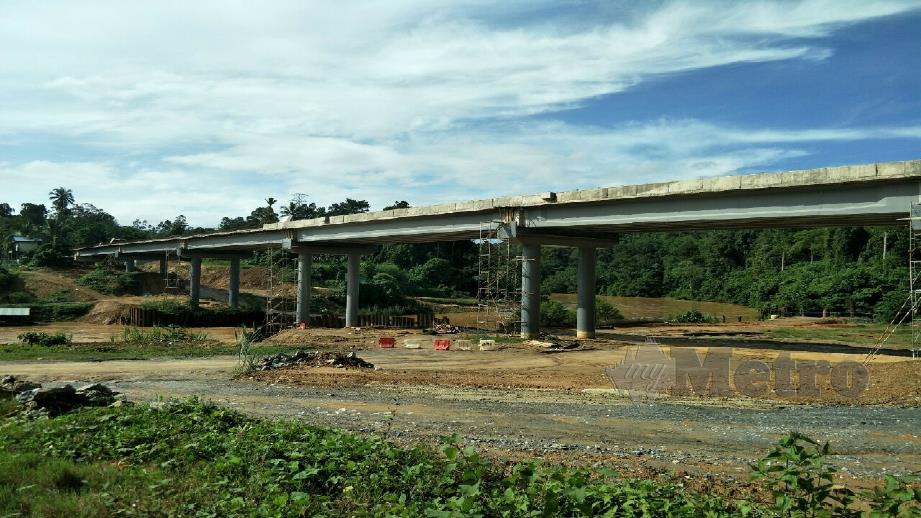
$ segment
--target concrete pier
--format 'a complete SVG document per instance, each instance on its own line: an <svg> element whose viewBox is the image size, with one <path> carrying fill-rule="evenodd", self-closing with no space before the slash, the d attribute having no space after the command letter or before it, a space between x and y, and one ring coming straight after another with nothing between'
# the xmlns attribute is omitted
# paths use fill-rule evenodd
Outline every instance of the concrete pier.
<svg viewBox="0 0 921 518"><path fill-rule="evenodd" d="M189 288L190 294L190 304L194 307L199 306L200 296L201 270L202 258L199 256L192 256L191 260L190 277L190 284Z"/></svg>
<svg viewBox="0 0 921 518"><path fill-rule="evenodd" d="M125 270L128 274L135 271L135 259L133 258L129 258L125 259Z"/></svg>
<svg viewBox="0 0 921 518"><path fill-rule="evenodd" d="M304 322L309 324L310 320L311 292L312 254L308 252L299 252L298 257L296 319L297 323Z"/></svg>
<svg viewBox="0 0 921 518"><path fill-rule="evenodd" d="M521 338L526 339L537 339L540 331L540 295L541 273L541 245L532 243L523 243L522 248L523 259L522 264L521 323Z"/></svg>
<svg viewBox="0 0 921 518"><path fill-rule="evenodd" d="M358 325L359 302L359 284L360 254L356 252L350 252L348 256L347 285L345 322L345 327L354 327Z"/></svg>
<svg viewBox="0 0 921 518"><path fill-rule="evenodd" d="M165 255L159 259L159 272L161 277L165 279L168 274L168 259Z"/></svg>
<svg viewBox="0 0 921 518"><path fill-rule="evenodd" d="M230 261L229 275L228 292L228 305L233 308L239 307L240 274L241 269L240 258L231 258Z"/></svg>
<svg viewBox="0 0 921 518"><path fill-rule="evenodd" d="M577 339L590 339L596 337L595 324L595 297L596 287L595 264L595 247L579 247L579 254L577 288Z"/></svg>

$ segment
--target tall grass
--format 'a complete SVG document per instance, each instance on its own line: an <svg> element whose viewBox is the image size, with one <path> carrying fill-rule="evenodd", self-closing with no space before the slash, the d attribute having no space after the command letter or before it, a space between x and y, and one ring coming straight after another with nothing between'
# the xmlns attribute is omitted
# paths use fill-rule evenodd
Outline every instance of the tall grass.
<svg viewBox="0 0 921 518"><path fill-rule="evenodd" d="M204 342L209 340L209 335L205 332L194 332L178 326L156 326L149 328L127 327L123 330L122 341L126 343L177 343Z"/></svg>

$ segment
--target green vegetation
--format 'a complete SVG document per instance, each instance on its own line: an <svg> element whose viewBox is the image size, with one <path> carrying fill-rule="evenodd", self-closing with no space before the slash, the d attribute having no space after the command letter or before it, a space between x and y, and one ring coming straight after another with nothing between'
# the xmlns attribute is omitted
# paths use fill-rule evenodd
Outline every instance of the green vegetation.
<svg viewBox="0 0 921 518"><path fill-rule="evenodd" d="M831 452L828 442L822 444L801 434L794 432L784 439L767 455L752 467L752 479L761 481L770 489L773 496L773 510L778 516L801 517L852 517L866 515L856 511L857 504L861 503L869 507L871 517L921 516L921 489L911 486L918 478L913 475L902 477L886 476L884 485L858 495L848 489L836 486L834 482L835 468L826 463L826 458Z"/></svg>
<svg viewBox="0 0 921 518"><path fill-rule="evenodd" d="M541 302L541 324L546 326L555 327L571 327L576 325L576 312L570 309L565 305L557 301L545 298ZM597 325L609 325L624 318L620 311L614 306L600 297L596 297L595 302L595 316Z"/></svg>
<svg viewBox="0 0 921 518"><path fill-rule="evenodd" d="M921 491L912 487L915 478L887 476L883 485L858 494L832 485L833 470L825 461L830 447L793 433L752 468L752 479L774 494L770 504L728 500L688 490L676 482L626 479L609 469L548 466L538 462L499 463L487 460L454 436L445 440L437 450L424 447L399 447L378 436L363 437L293 421L257 419L193 399L113 408L86 408L52 418L31 420L16 415L12 401L0 401L0 442L0 515L84 516L147 515L256 516L665 516L677 517L780 516L798 517L918 516Z"/></svg>
<svg viewBox="0 0 921 518"><path fill-rule="evenodd" d="M52 334L44 332L38 332L30 331L18 335L17 338L22 343L30 345L39 345L45 347L60 345L68 345L72 343L72 337L60 332Z"/></svg>
<svg viewBox="0 0 921 518"><path fill-rule="evenodd" d="M33 303L27 305L30 309L30 316L32 320L45 322L62 321L71 321L86 315L93 307L93 303Z"/></svg>
<svg viewBox="0 0 921 518"><path fill-rule="evenodd" d="M239 353L238 345L203 342L175 343L128 343L112 341L108 343L86 344L77 344L46 346L22 344L12 344L0 345L0 361L25 360L96 361L163 358L202 358L218 356L233 356ZM263 356L304 348L291 345L261 345L253 349L253 354Z"/></svg>
<svg viewBox="0 0 921 518"><path fill-rule="evenodd" d="M694 324L707 323L714 323L719 322L717 318L711 315L703 313L696 309L692 309L675 316L672 320L679 323L690 323Z"/></svg>
<svg viewBox="0 0 921 518"><path fill-rule="evenodd" d="M612 515L731 516L738 507L706 495L685 492L679 485L619 478L613 471L543 466L535 462L502 466L483 459L471 448L461 446L455 437L437 450L397 447L378 437L362 438L340 431L308 426L298 422L251 419L233 411L192 400L149 406L87 409L46 420L7 419L0 431L3 465L0 487L0 514L93 515L144 514L230 516L510 516L594 516L608 512Z"/></svg>
<svg viewBox="0 0 921 518"><path fill-rule="evenodd" d="M118 295L127 294L137 294L140 287L137 277L138 273L134 272L130 273L120 272L102 266L80 277L77 281L80 285L88 287L101 293Z"/></svg>
<svg viewBox="0 0 921 518"><path fill-rule="evenodd" d="M192 332L179 326L170 325L162 327L156 326L149 328L127 327L123 330L122 342L132 344L160 344L185 343L204 342L209 340L207 332Z"/></svg>

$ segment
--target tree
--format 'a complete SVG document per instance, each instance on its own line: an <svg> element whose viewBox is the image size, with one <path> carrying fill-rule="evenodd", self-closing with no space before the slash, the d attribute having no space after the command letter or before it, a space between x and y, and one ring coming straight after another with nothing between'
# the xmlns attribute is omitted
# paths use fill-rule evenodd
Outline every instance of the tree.
<svg viewBox="0 0 921 518"><path fill-rule="evenodd" d="M11 206L7 203L0 203L0 217L8 217L12 216L14 211Z"/></svg>
<svg viewBox="0 0 921 518"><path fill-rule="evenodd" d="M36 228L43 226L48 213L48 211L44 204L22 203L20 210L20 215L25 221L27 227Z"/></svg>
<svg viewBox="0 0 921 518"><path fill-rule="evenodd" d="M58 187L49 192L49 200L51 201L56 213L60 215L64 215L68 213L69 206L73 204L75 200L72 191L64 187Z"/></svg>
<svg viewBox="0 0 921 518"><path fill-rule="evenodd" d="M384 209L382 210L386 210L401 209L410 208L410 204L406 201L404 200L402 201L395 201L394 204L384 207Z"/></svg>
<svg viewBox="0 0 921 518"><path fill-rule="evenodd" d="M186 217L183 215L179 215L173 221L167 220L161 221L156 227L156 234L163 236L175 236L185 234L189 229Z"/></svg>
<svg viewBox="0 0 921 518"><path fill-rule="evenodd" d="M266 202L268 207L271 208L272 208L275 203L277 203L277 199L274 198L274 197L270 197L265 199Z"/></svg>
<svg viewBox="0 0 921 518"><path fill-rule="evenodd" d="M365 213L370 211L370 207L369 202L362 200L355 200L347 197L345 201L338 203L334 203L327 208L327 214L332 216Z"/></svg>

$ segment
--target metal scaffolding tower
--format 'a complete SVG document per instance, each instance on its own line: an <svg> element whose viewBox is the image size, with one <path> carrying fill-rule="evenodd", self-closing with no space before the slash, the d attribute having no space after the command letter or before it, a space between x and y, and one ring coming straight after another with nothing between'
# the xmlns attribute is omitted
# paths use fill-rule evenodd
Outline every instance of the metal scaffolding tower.
<svg viewBox="0 0 921 518"><path fill-rule="evenodd" d="M917 358L921 350L921 310L921 280L919 276L921 272L921 204L912 204L910 208L909 221L909 278L911 329L911 349L913 358Z"/></svg>
<svg viewBox="0 0 921 518"><path fill-rule="evenodd" d="M268 249L266 253L267 264L269 272L269 283L266 301L265 325L263 327L263 337L271 336L286 328L294 327L296 315L296 301L292 282L295 276L295 272L291 255L287 251L278 249Z"/></svg>
<svg viewBox="0 0 921 518"><path fill-rule="evenodd" d="M478 246L478 269L477 328L509 334L520 334L521 320L521 257L516 246L507 239L502 237L499 232L503 222L495 221L480 223Z"/></svg>
<svg viewBox="0 0 921 518"><path fill-rule="evenodd" d="M164 279L164 292L171 294L179 294L182 289L182 280L178 272L181 271L181 265L182 259L180 254L177 258L178 263L177 268L177 272L171 272L168 267L169 263L169 251L164 251L164 261L166 261L167 266Z"/></svg>

